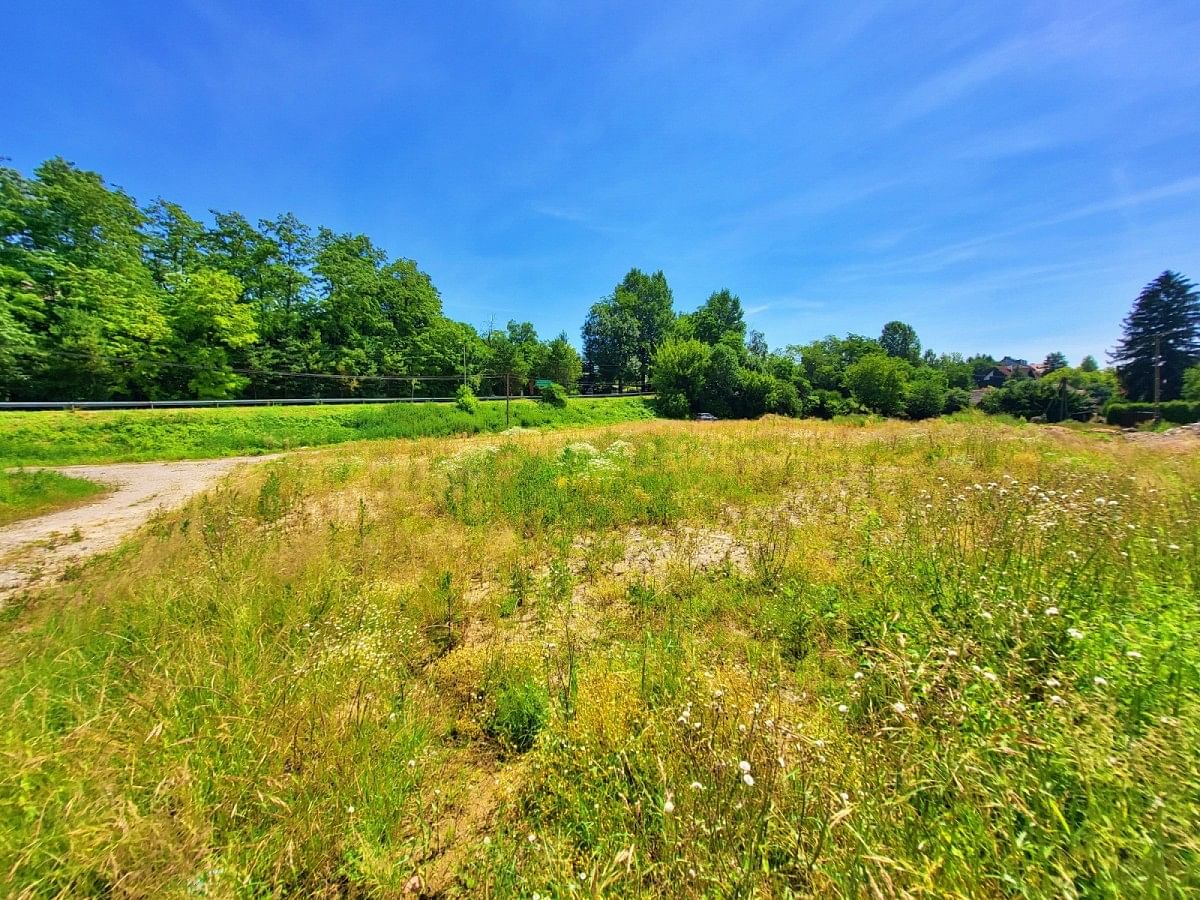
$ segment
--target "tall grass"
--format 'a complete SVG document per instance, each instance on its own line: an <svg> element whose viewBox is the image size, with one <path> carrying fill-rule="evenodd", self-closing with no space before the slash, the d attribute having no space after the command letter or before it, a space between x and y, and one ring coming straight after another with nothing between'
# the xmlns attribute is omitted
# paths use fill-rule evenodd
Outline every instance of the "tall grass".
<svg viewBox="0 0 1200 900"><path fill-rule="evenodd" d="M54 472L34 471L9 471L0 469L0 526L22 519L53 511L95 496L107 490L104 486L81 478L69 477Z"/></svg>
<svg viewBox="0 0 1200 900"><path fill-rule="evenodd" d="M510 427L537 427L561 425L601 425L653 417L651 407L641 398L575 399L563 408L528 400L513 401L507 415L504 401L481 402L473 414L448 403L392 404L343 406L269 407L162 410L34 412L7 412L0 415L0 459L8 465L93 463L251 455L365 439L431 437L503 431Z"/></svg>
<svg viewBox="0 0 1200 900"><path fill-rule="evenodd" d="M1196 650L1200 464L1194 456L992 424L848 425L767 420L756 423L636 423L567 436L547 431L481 439L362 444L270 464L154 523L134 545L11 613L1 642L0 875L8 894L401 894L405 889L473 896L1189 895L1200 889L1200 651Z"/></svg>

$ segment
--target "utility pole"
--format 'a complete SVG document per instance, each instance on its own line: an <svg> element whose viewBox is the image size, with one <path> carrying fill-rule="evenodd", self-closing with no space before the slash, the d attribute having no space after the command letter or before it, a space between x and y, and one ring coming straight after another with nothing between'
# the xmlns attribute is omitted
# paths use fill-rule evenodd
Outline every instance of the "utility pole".
<svg viewBox="0 0 1200 900"><path fill-rule="evenodd" d="M1156 334L1155 339L1154 375L1153 396L1156 423L1161 418L1160 405L1160 399L1161 389L1160 385L1161 361L1160 335Z"/></svg>

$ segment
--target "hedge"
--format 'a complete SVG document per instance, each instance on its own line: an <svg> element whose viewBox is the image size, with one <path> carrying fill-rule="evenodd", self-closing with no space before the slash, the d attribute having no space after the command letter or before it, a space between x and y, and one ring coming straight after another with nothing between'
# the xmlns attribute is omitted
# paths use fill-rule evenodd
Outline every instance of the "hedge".
<svg viewBox="0 0 1200 900"><path fill-rule="evenodd" d="M1130 427L1152 419L1155 412L1155 405L1151 403L1110 403L1105 410L1105 417L1108 424ZM1181 401L1162 402L1159 407L1163 420L1177 424L1187 424L1200 421L1200 401Z"/></svg>

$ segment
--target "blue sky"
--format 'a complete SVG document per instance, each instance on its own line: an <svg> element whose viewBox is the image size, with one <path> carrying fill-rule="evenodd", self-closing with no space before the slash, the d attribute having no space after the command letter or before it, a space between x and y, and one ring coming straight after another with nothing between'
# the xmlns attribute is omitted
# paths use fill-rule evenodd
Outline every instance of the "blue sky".
<svg viewBox="0 0 1200 900"><path fill-rule="evenodd" d="M665 270L680 309L692 309L721 286L735 291L773 347L849 330L874 335L889 318L913 323L927 347L1042 358L1049 350L1102 355L1141 286L1167 267L1200 280L1200 10L1198 2L794 3L604 3L521 0L508 3L111 2L21 3L5 10L7 88L0 96L0 152L25 171L56 154L100 172L144 202L162 194L198 214L213 206L263 218L289 209L310 223L368 234L394 255L413 257L435 278L449 314L480 326L527 318L546 336L565 329L574 341L586 309L632 266Z"/></svg>

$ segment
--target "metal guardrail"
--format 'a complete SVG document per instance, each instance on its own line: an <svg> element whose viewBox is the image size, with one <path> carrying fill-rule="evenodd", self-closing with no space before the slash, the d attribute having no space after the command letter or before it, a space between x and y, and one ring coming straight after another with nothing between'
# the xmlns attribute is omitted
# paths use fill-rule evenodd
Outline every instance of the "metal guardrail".
<svg viewBox="0 0 1200 900"><path fill-rule="evenodd" d="M172 409L228 407L298 406L313 405L360 405L394 403L454 403L455 397L378 397L374 398L285 398L263 399L127 401L0 401L0 411L75 410L151 409ZM571 399L589 399L654 396L653 392L627 392L599 394L571 394ZM487 401L522 400L538 399L527 395L486 395L476 399Z"/></svg>

